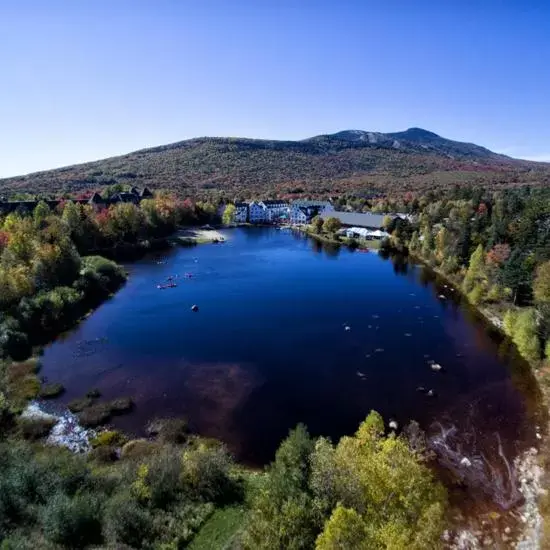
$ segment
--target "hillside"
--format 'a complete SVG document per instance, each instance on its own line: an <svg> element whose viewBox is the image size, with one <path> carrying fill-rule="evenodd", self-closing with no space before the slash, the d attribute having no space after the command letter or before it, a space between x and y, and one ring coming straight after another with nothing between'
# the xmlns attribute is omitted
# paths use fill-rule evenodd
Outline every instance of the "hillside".
<svg viewBox="0 0 550 550"><path fill-rule="evenodd" d="M143 150L98 161L0 180L0 193L7 195L23 191L37 193L77 192L115 183L171 189L183 195L204 195L223 194L247 198L262 194L277 195L299 194L324 195L348 192L360 193L401 191L432 188L465 183L509 186L526 184L543 185L550 183L550 165L519 160L495 153L477 145L449 140L420 128L412 128L403 132L385 133L349 130L330 135L318 136L301 141L281 141L238 138L198 138Z"/></svg>

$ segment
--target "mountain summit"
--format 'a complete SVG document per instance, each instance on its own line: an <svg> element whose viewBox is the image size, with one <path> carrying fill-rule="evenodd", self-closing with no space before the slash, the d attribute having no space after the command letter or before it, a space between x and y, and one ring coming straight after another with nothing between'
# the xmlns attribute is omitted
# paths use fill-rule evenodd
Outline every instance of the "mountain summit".
<svg viewBox="0 0 550 550"><path fill-rule="evenodd" d="M550 165L518 160L491 151L478 145L450 140L422 128L410 128L402 132L386 133L357 130L348 130L313 137L300 141L283 141L240 138L197 138L143 150L102 160L0 181L0 194L21 191L48 193L90 191L109 184L120 184L173 190L179 194L198 197L215 194L219 196L248 198L280 195L329 195L347 193L385 192L435 188L458 184L507 185L527 184L541 185L550 183Z"/></svg>
<svg viewBox="0 0 550 550"><path fill-rule="evenodd" d="M488 149L474 144L455 141L444 138L430 131L414 127L401 132L389 133L372 132L360 130L347 130L332 134L313 137L304 141L311 142L340 141L361 146L371 145L397 149L413 152L433 152L444 155L450 158L489 159L505 163L513 160L509 157L492 152Z"/></svg>

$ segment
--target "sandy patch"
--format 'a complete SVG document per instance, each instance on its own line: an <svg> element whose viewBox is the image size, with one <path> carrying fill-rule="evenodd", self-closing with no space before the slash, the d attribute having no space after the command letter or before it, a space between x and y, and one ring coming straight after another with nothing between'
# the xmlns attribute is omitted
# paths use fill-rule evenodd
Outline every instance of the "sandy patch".
<svg viewBox="0 0 550 550"><path fill-rule="evenodd" d="M223 241L227 240L227 236L218 231L214 229L186 228L179 231L177 235L180 237L196 240L198 242L202 242Z"/></svg>

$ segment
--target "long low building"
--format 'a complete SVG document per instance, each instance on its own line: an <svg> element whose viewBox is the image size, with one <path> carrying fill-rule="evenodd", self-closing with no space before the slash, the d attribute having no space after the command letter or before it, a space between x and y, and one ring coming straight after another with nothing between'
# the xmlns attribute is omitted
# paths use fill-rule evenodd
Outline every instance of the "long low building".
<svg viewBox="0 0 550 550"><path fill-rule="evenodd" d="M344 212L333 211L331 212L323 212L320 217L324 220L331 217L339 219L343 226L360 227L371 229L382 229L385 215L380 214Z"/></svg>
<svg viewBox="0 0 550 550"><path fill-rule="evenodd" d="M340 230L339 233L344 235L349 238L378 239L380 239L391 236L387 232L379 229L374 230L368 229L364 227L347 227Z"/></svg>

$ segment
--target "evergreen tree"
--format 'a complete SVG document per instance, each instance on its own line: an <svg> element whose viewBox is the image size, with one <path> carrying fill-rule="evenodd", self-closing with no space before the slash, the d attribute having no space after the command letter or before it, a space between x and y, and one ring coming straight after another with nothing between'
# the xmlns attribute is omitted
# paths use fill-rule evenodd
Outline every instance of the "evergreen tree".
<svg viewBox="0 0 550 550"><path fill-rule="evenodd" d="M520 303L529 292L532 279L532 273L529 267L524 254L519 249L515 249L508 260L504 265L500 273L500 279L503 286L510 289L512 293L512 299L514 304Z"/></svg>

